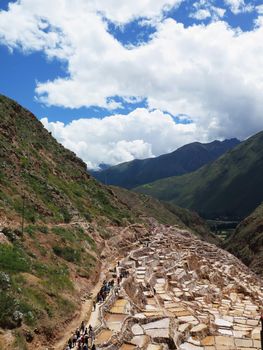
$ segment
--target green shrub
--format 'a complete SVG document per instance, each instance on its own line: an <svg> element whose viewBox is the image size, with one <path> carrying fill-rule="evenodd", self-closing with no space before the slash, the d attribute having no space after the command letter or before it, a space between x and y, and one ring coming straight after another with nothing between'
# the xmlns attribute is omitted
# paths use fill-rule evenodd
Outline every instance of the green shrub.
<svg viewBox="0 0 263 350"><path fill-rule="evenodd" d="M17 300L12 296L7 293L2 293L1 291L0 296L0 327L5 328L12 328L15 326L12 321L12 317L13 313L17 310Z"/></svg>
<svg viewBox="0 0 263 350"><path fill-rule="evenodd" d="M36 313L34 309L29 303L29 302L24 301L20 301L19 306L19 311L22 312L23 316L24 316L23 319L26 325L30 326L34 326L36 324L37 316L36 318ZM30 302L31 304L31 299Z"/></svg>
<svg viewBox="0 0 263 350"><path fill-rule="evenodd" d="M79 250L71 248L72 247L66 247L54 246L53 249L54 253L58 256L70 262L77 263L79 263L81 259L81 254Z"/></svg>
<svg viewBox="0 0 263 350"><path fill-rule="evenodd" d="M73 231L62 227L56 226L58 227L53 227L52 230L53 233L62 237L66 239L65 240L72 242L75 240L75 236Z"/></svg>
<svg viewBox="0 0 263 350"><path fill-rule="evenodd" d="M72 217L67 208L63 208L62 211L62 213L64 220L65 223L70 223L70 222L72 218Z"/></svg>
<svg viewBox="0 0 263 350"><path fill-rule="evenodd" d="M67 266L59 265L60 266L55 266L48 264L44 264L37 262L36 262L33 267L35 274L39 277L44 280L43 284L49 288L56 292L58 291L65 290L71 290L73 289L73 285L69 277L69 272Z"/></svg>
<svg viewBox="0 0 263 350"><path fill-rule="evenodd" d="M96 262L96 258L92 255L87 252L85 252L84 254L83 252L82 259L82 266L83 266L85 270L89 272L91 268L95 266Z"/></svg>
<svg viewBox="0 0 263 350"><path fill-rule="evenodd" d="M85 212L84 215L85 219L89 222L93 221L92 220L92 214L88 213L90 212Z"/></svg>
<svg viewBox="0 0 263 350"><path fill-rule="evenodd" d="M11 272L26 272L30 271L30 264L28 259L24 253L16 247L14 247L7 245L0 245L0 268L6 271Z"/></svg>
<svg viewBox="0 0 263 350"><path fill-rule="evenodd" d="M96 243L93 238L88 235L84 236L86 237L86 240L90 245L93 250L96 250Z"/></svg>
<svg viewBox="0 0 263 350"><path fill-rule="evenodd" d="M31 237L35 237L35 233L37 228L35 228L37 227L33 225L29 225L25 228L25 232L27 232Z"/></svg>
<svg viewBox="0 0 263 350"><path fill-rule="evenodd" d="M73 313L74 313L75 309L76 309L76 305L69 300L61 297L59 296L57 296L56 301L59 309L60 315L65 316L67 316Z"/></svg>
<svg viewBox="0 0 263 350"><path fill-rule="evenodd" d="M49 231L47 226L37 226L37 228L41 233L48 234Z"/></svg>

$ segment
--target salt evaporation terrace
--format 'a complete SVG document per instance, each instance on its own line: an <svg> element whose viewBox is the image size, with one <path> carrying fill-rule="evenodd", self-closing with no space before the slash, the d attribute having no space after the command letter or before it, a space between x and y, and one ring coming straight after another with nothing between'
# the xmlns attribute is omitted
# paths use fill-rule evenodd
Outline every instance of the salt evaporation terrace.
<svg viewBox="0 0 263 350"><path fill-rule="evenodd" d="M174 227L157 226L149 233L140 238L139 246L121 260L115 270L117 274L128 270L128 277L122 280L119 295L111 294L104 304L100 307L96 330L96 343L99 349L112 349L131 350L136 349L155 350L170 349L193 350L230 350L234 349L247 350L260 349L260 327L259 322L260 314L263 304L263 284L256 276L235 257L213 245L200 240L187 231Z"/></svg>

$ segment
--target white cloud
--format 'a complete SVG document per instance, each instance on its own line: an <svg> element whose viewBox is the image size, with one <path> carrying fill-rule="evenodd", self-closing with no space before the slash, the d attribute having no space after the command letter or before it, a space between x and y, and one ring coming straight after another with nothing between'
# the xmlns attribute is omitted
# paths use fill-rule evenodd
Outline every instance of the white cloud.
<svg viewBox="0 0 263 350"><path fill-rule="evenodd" d="M222 8L214 6L213 3L215 2L211 1L200 0L199 2L195 2L193 5L194 11L190 13L189 17L194 18L201 21L210 18L214 21L216 21L224 17L226 10Z"/></svg>
<svg viewBox="0 0 263 350"><path fill-rule="evenodd" d="M213 6L211 7L213 14L213 15L215 18L216 19L220 19L224 17L225 15L226 10L222 8Z"/></svg>
<svg viewBox="0 0 263 350"><path fill-rule="evenodd" d="M230 10L235 14L237 14L241 12L249 12L253 11L254 7L252 3L250 3L246 4L244 0L224 0L225 4L230 7Z"/></svg>
<svg viewBox="0 0 263 350"><path fill-rule="evenodd" d="M102 119L82 119L76 120L67 125L60 122L49 122L46 117L41 120L44 126L66 147L72 150L87 163L89 168L96 168L100 163L117 164L121 162L133 160L134 158L141 159L159 155L163 153L169 152L186 143L194 140L196 136L196 128L194 124L177 124L170 115L157 110L153 111L149 111L146 109L137 109L126 116L122 115L109 116Z"/></svg>
<svg viewBox="0 0 263 350"><path fill-rule="evenodd" d="M256 8L256 10L259 14L263 15L263 3L262 5L258 5Z"/></svg>
<svg viewBox="0 0 263 350"><path fill-rule="evenodd" d="M256 7L256 11L258 15L259 16L255 19L254 24L255 22L255 27L258 28L263 27L263 5L260 5Z"/></svg>
<svg viewBox="0 0 263 350"><path fill-rule="evenodd" d="M258 68L263 64L262 28L247 33L237 32L221 21L205 26L201 25L185 28L171 18L158 25L158 31L148 44L128 51L107 33L108 39L101 45L104 47L103 54L95 47L90 57L88 46L79 49L69 60L70 79L59 79L38 85L37 90L42 99L48 103L71 107L79 107L83 105L97 105L107 107L109 95L139 96L147 98L150 108L158 108L176 114L180 113L190 115L199 127L206 125L210 127L209 133L218 137L231 136L235 133L240 137L245 137L249 129L250 133L262 127L262 72ZM211 118L217 122L210 123ZM102 36L96 38L101 41Z"/></svg>
<svg viewBox="0 0 263 350"><path fill-rule="evenodd" d="M0 11L0 41L12 48L20 48L25 51L41 50L51 59L63 59L67 64L68 77L45 82L38 82L36 91L40 100L47 104L73 108L93 105L112 109L121 107L111 96L120 96L130 102L146 98L150 109L167 111L175 115L182 114L191 116L194 124L171 126L174 137L181 140L173 143L148 131L149 139L141 133L133 137L128 137L134 128L143 130L147 112L152 118L152 113L144 111L144 118L137 118L142 124L140 128L138 123L130 123L124 133L118 132L112 140L108 135L110 128L104 128L107 118L102 121L77 121L68 126L57 124L48 124L49 128L54 127L56 136L63 137L63 143L80 155L89 163L95 165L99 162L116 162L138 157L156 155L174 148L178 145L196 139L211 140L215 138L234 137L243 138L263 128L263 70L263 22L258 20L256 28L250 32L244 32L233 29L227 23L219 21L213 22L206 26L202 24L186 28L181 24L170 18L156 23L156 32L148 43L132 48L126 48L107 31L107 25L98 12L119 23L124 23L132 18L158 16L165 7L180 3L176 1L146 1L77 0L73 2L69 0L22 0L10 5L9 11ZM242 1L233 1L227 0L233 11L239 11L246 6ZM132 117L116 116L109 120L122 120L121 124L115 123L116 130ZM158 133L167 132L165 120L161 113ZM223 16L224 9L213 8L209 6L209 12L218 10L218 17ZM93 127L97 140L89 134ZM77 140L71 135L75 129ZM85 137L78 139L82 131ZM173 135L169 133L169 141ZM81 124L81 128L74 127Z"/></svg>
<svg viewBox="0 0 263 350"><path fill-rule="evenodd" d="M180 5L183 0L147 0L131 1L109 0L90 0L91 8L102 13L106 17L115 22L120 23L125 23L139 17L144 17L148 18L159 17L162 11L167 10Z"/></svg>
<svg viewBox="0 0 263 350"><path fill-rule="evenodd" d="M207 9L198 9L197 11L191 14L190 13L190 17L200 20L204 20L204 19L212 17L211 16L211 14L209 10Z"/></svg>

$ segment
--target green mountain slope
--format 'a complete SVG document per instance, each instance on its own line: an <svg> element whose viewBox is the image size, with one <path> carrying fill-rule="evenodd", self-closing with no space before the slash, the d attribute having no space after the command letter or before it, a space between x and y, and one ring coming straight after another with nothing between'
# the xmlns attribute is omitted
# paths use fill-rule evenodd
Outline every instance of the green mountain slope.
<svg viewBox="0 0 263 350"><path fill-rule="evenodd" d="M143 202L135 203L142 196L128 193L120 198L112 188L102 185L87 173L85 164L71 152L60 145L34 116L15 102L0 95L0 331L0 348L9 349L27 349L23 335L28 334L33 341L30 348L34 348L34 339L46 341L50 341L63 330L63 326L79 315L81 299L97 281L101 264L109 265L112 260L117 258L120 252L124 253L129 240L135 240L135 231L132 224L136 224L141 229L147 230L149 221L145 216L151 216L163 223L185 226L179 216L166 208L159 201L149 199L145 213ZM7 344L2 329L19 329L13 333L15 343ZM204 228L204 236L210 235ZM144 216L137 210L140 206Z"/></svg>
<svg viewBox="0 0 263 350"><path fill-rule="evenodd" d="M192 173L177 177L172 177L158 181L136 188L136 191L151 195L159 199L173 203L196 211L204 217L211 218L217 218L240 219L246 216L260 204L263 198L263 189L262 185L263 169L263 132L260 132L242 143L222 156L212 163L205 166Z"/></svg>
<svg viewBox="0 0 263 350"><path fill-rule="evenodd" d="M98 215L102 215L109 219L118 222L129 213L121 211L119 205L106 188L97 183L86 171L86 164L70 151L66 149L56 141L36 118L28 111L6 97L0 96L0 187L1 210L3 214L14 219L16 214L21 215L23 204L23 195L25 199L25 217L27 221L33 223L38 220L57 222L69 222L72 218L81 217L90 220Z"/></svg>
<svg viewBox="0 0 263 350"><path fill-rule="evenodd" d="M239 258L253 270L257 273L263 275L263 204L261 204L255 211L241 222L238 226L233 234L229 238L226 243L224 247Z"/></svg>
<svg viewBox="0 0 263 350"><path fill-rule="evenodd" d="M192 143L184 146L171 153L159 156L159 157L142 160L135 160L117 165L101 171L92 171L91 174L103 183L119 186L130 189L159 179L180 175L191 172L216 159L223 154L234 147L240 142L236 139L222 141L214 141L210 143L204 144L197 142Z"/></svg>
<svg viewBox="0 0 263 350"><path fill-rule="evenodd" d="M101 262L100 255L105 244L104 239L120 231L118 227L133 222L136 218L130 210L113 196L110 190L93 179L86 171L86 165L71 152L67 150L55 140L34 116L15 102L0 95L0 328L17 328L20 324L32 330L37 327L41 336L52 338L58 330L55 326L71 319L79 308L79 301L82 294L96 281ZM22 318L14 316L22 314ZM14 343L11 348L16 349Z"/></svg>

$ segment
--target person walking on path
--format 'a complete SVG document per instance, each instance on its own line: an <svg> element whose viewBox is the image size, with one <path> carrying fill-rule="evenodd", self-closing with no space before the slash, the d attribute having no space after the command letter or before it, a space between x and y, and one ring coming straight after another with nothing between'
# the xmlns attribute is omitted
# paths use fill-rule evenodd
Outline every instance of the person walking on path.
<svg viewBox="0 0 263 350"><path fill-rule="evenodd" d="M77 339L78 339L76 332L73 334L73 347L75 347L77 343Z"/></svg>
<svg viewBox="0 0 263 350"><path fill-rule="evenodd" d="M80 328L82 333L86 332L85 331L85 323L83 320L81 323L81 327Z"/></svg>
<svg viewBox="0 0 263 350"><path fill-rule="evenodd" d="M80 330L78 328L76 331L77 339L81 338L80 337Z"/></svg>
<svg viewBox="0 0 263 350"><path fill-rule="evenodd" d="M91 340L91 344L93 344L95 340L95 333L91 325L89 325L89 337Z"/></svg>
<svg viewBox="0 0 263 350"><path fill-rule="evenodd" d="M72 341L71 337L68 341L68 345L70 349L73 347Z"/></svg>

